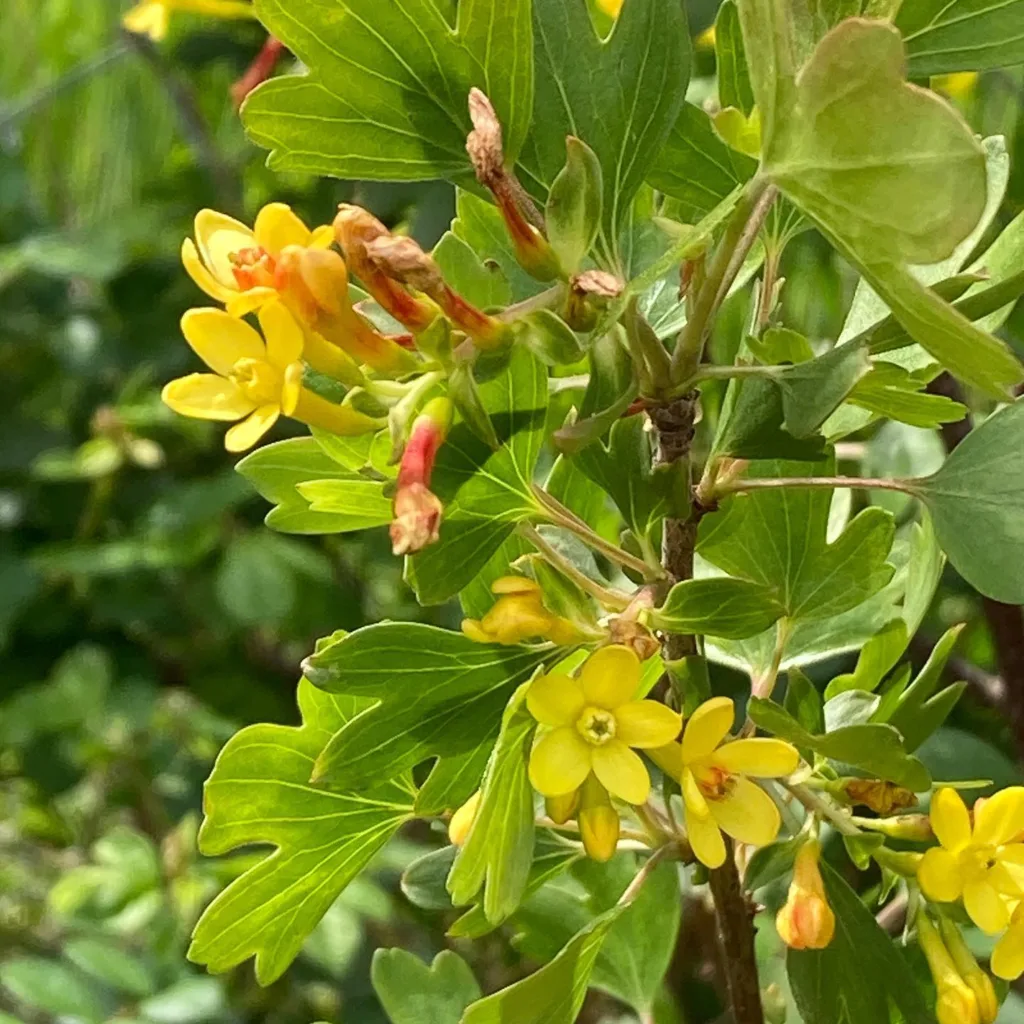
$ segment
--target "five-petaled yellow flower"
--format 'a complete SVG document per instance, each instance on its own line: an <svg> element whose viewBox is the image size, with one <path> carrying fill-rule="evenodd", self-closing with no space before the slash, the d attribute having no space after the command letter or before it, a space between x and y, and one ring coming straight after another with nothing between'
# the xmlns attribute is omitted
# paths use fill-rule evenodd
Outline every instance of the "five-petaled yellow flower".
<svg viewBox="0 0 1024 1024"><path fill-rule="evenodd" d="M285 203L272 203L263 207L257 216L252 229L234 218L210 209L202 209L195 218L195 241L186 238L182 247L182 260L186 270L198 286L211 297L222 303L233 316L243 316L275 298L278 293L277 268L282 251L289 246L320 249L328 248L333 243L333 229L328 225L311 231Z"/></svg>
<svg viewBox="0 0 1024 1024"><path fill-rule="evenodd" d="M143 0L124 14L122 25L131 32L147 36L154 41L161 41L167 35L170 13L175 12L185 12L225 19L254 18L255 14L252 3L241 0Z"/></svg>
<svg viewBox="0 0 1024 1024"><path fill-rule="evenodd" d="M772 738L745 738L723 743L733 724L735 712L732 699L718 696L702 704L687 722L682 742L651 752L651 756L662 769L680 782L684 802L687 833L694 855L707 866L715 869L724 863L726 854L722 831L741 842L759 846L772 842L777 836L781 822L779 811L771 797L750 778L782 778L796 770L800 754L790 743Z"/></svg>
<svg viewBox="0 0 1024 1024"><path fill-rule="evenodd" d="M577 679L560 673L541 676L532 683L527 694L527 707L540 724L550 727L532 750L528 772L534 788L547 798L570 794L584 783L591 771L611 795L635 805L645 803L650 790L650 775L640 756L631 748L661 747L677 736L681 722L679 714L652 700L635 700L641 677L641 664L635 652L617 644L600 649L588 658Z"/></svg>
<svg viewBox="0 0 1024 1024"><path fill-rule="evenodd" d="M219 309L205 308L189 310L180 321L187 342L214 373L195 373L169 382L162 391L163 401L178 414L205 419L240 422L228 430L224 444L229 451L242 452L253 446L271 427L282 413L339 435L361 434L379 428L383 423L346 406L335 405L303 387L303 330L280 302L265 305L258 314L266 343L255 328Z"/></svg>
<svg viewBox="0 0 1024 1024"><path fill-rule="evenodd" d="M932 828L940 844L926 852L918 868L918 880L925 895L933 901L952 902L962 897L966 911L977 926L990 935L1007 928L1011 916L1007 897L1021 899L1024 895L1024 843L1012 841L1024 830L1024 787L1014 786L1003 790L975 807L973 825L968 810L956 790L948 787L939 790L933 797L930 813Z"/></svg>

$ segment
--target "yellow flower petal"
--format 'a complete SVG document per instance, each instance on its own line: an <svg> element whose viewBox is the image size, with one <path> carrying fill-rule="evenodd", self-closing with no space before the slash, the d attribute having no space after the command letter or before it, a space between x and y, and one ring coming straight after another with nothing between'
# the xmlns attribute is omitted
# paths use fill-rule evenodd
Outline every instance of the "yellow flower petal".
<svg viewBox="0 0 1024 1024"><path fill-rule="evenodd" d="M233 297L229 298L226 303L227 312L233 317L240 318L262 307L266 303L279 298L278 293L274 288L259 286L235 293Z"/></svg>
<svg viewBox="0 0 1024 1024"><path fill-rule="evenodd" d="M969 916L980 929L988 934L994 934L1006 928L1009 923L1010 915L1006 901L988 881L971 881L964 885L963 896L964 906Z"/></svg>
<svg viewBox="0 0 1024 1024"><path fill-rule="evenodd" d="M684 763L690 763L713 752L729 732L734 722L735 712L733 701L725 697L715 697L700 705L686 723L682 744L682 757Z"/></svg>
<svg viewBox="0 0 1024 1024"><path fill-rule="evenodd" d="M938 902L952 902L958 899L962 892L962 878L957 857L942 847L934 847L926 851L917 869L918 880L922 890L929 899Z"/></svg>
<svg viewBox="0 0 1024 1024"><path fill-rule="evenodd" d="M492 594L500 595L527 594L539 595L543 592L536 582L526 577L518 576L506 576L495 580L491 587Z"/></svg>
<svg viewBox="0 0 1024 1024"><path fill-rule="evenodd" d="M287 245L306 246L310 244L311 232L287 204L276 202L263 207L256 218L253 231L257 244L263 248L272 256L276 257Z"/></svg>
<svg viewBox="0 0 1024 1024"><path fill-rule="evenodd" d="M312 230L310 239L306 245L310 248L328 248L334 243L335 235L333 225L322 225Z"/></svg>
<svg viewBox="0 0 1024 1024"><path fill-rule="evenodd" d="M534 788L544 796L560 796L570 792L580 786L591 770L591 748L571 725L554 730L541 738L532 751L529 764L529 778Z"/></svg>
<svg viewBox="0 0 1024 1024"><path fill-rule="evenodd" d="M998 977L1008 981L1015 981L1024 971L1024 918L1013 922L996 945L991 958L990 965L993 973Z"/></svg>
<svg viewBox="0 0 1024 1024"><path fill-rule="evenodd" d="M304 337L302 329L295 319L280 300L266 303L259 311L258 318L265 339L267 351L267 358L271 364L283 370L303 357Z"/></svg>
<svg viewBox="0 0 1024 1024"><path fill-rule="evenodd" d="M163 389L161 397L165 404L179 414L195 418L224 421L235 421L249 414L257 407L238 387L234 382L213 374L196 373L168 382Z"/></svg>
<svg viewBox="0 0 1024 1024"><path fill-rule="evenodd" d="M230 428L225 436L225 446L228 451L235 453L245 451L254 446L274 424L280 415L280 407L275 404L268 404L259 407L246 419Z"/></svg>
<svg viewBox="0 0 1024 1024"><path fill-rule="evenodd" d="M683 768L680 781L682 796L688 812L701 821L706 821L712 816L708 802L700 788L694 775L688 768Z"/></svg>
<svg viewBox="0 0 1024 1024"><path fill-rule="evenodd" d="M1003 892L1008 895L1024 894L1024 844L1014 843L1001 847L998 853L998 865L989 873L994 883ZM1004 881L998 882L996 872Z"/></svg>
<svg viewBox="0 0 1024 1024"><path fill-rule="evenodd" d="M617 738L603 745L592 748L592 758L593 770L597 778L611 794L631 804L638 805L646 801L650 791L650 778L642 758Z"/></svg>
<svg viewBox="0 0 1024 1024"><path fill-rule="evenodd" d="M932 799L930 810L930 822L937 838L943 847L955 853L966 847L971 840L971 826L968 811L957 791L949 787L944 787L936 792Z"/></svg>
<svg viewBox="0 0 1024 1024"><path fill-rule="evenodd" d="M574 725L584 707L584 697L578 681L566 675L558 674L552 674L539 677L532 682L527 692L527 708L537 721L544 725L556 727Z"/></svg>
<svg viewBox="0 0 1024 1024"><path fill-rule="evenodd" d="M687 835L694 854L700 862L712 869L720 867L726 860L726 848L720 829L712 818L702 822L687 809L685 815Z"/></svg>
<svg viewBox="0 0 1024 1024"><path fill-rule="evenodd" d="M585 850L590 858L601 863L608 861L616 851L620 830L620 819L616 810L610 804L579 810L578 821L581 837Z"/></svg>
<svg viewBox="0 0 1024 1024"><path fill-rule="evenodd" d="M349 405L338 405L303 387L300 391L296 405L291 415L299 421L340 436L356 436L381 429L386 425L386 421L368 416Z"/></svg>
<svg viewBox="0 0 1024 1024"><path fill-rule="evenodd" d="M257 247L257 243L253 232L245 225L235 219L211 209L202 209L195 217L195 227L196 243L204 263L213 276L228 288L237 289L230 256L244 249Z"/></svg>
<svg viewBox="0 0 1024 1024"><path fill-rule="evenodd" d="M671 778L680 781L683 774L683 769L681 753L681 743L673 742L660 747L647 749L646 753L663 772Z"/></svg>
<svg viewBox="0 0 1024 1024"><path fill-rule="evenodd" d="M291 416L295 413L302 395L302 382L304 378L305 368L302 362L294 362L285 368L280 400L280 408L283 415Z"/></svg>
<svg viewBox="0 0 1024 1024"><path fill-rule="evenodd" d="M472 640L479 643L493 643L494 639L488 632L484 631L479 620L469 619L462 619L461 628L462 633Z"/></svg>
<svg viewBox="0 0 1024 1024"><path fill-rule="evenodd" d="M616 727L616 736L629 746L643 749L661 747L675 739L678 735L681 727L681 716L664 705L652 700L643 700L628 702L615 709Z"/></svg>
<svg viewBox="0 0 1024 1024"><path fill-rule="evenodd" d="M755 783L741 775L733 779L733 787L726 797L707 801L711 815L722 830L738 841L758 846L764 846L776 839L781 823L780 813L775 803L768 794Z"/></svg>
<svg viewBox="0 0 1024 1024"><path fill-rule="evenodd" d="M612 710L631 700L639 685L641 670L639 658L631 649L621 645L612 645L600 649L588 658L582 669L579 677L587 703Z"/></svg>
<svg viewBox="0 0 1024 1024"><path fill-rule="evenodd" d="M145 0L128 11L122 18L122 24L128 31L138 34L147 36L155 42L159 42L166 37L169 21L167 8L161 0Z"/></svg>
<svg viewBox="0 0 1024 1024"><path fill-rule="evenodd" d="M747 738L727 743L716 750L711 759L713 763L731 773L764 778L776 778L793 774L799 763L799 754L796 748L784 741L771 738Z"/></svg>
<svg viewBox="0 0 1024 1024"><path fill-rule="evenodd" d="M1001 845L1009 842L1024 830L1024 787L1014 786L999 791L975 811L973 838L974 843L981 845L989 844Z"/></svg>
<svg viewBox="0 0 1024 1024"><path fill-rule="evenodd" d="M213 370L222 376L227 376L240 359L266 360L266 349L258 333L246 323L231 316L223 310L205 307L189 310L181 319L181 329L187 341L200 358Z"/></svg>
<svg viewBox="0 0 1024 1024"><path fill-rule="evenodd" d="M237 288L228 288L214 277L202 262L195 244L191 238L187 238L182 242L181 256L182 262L186 271L193 280L205 293L219 302L227 304L237 295Z"/></svg>

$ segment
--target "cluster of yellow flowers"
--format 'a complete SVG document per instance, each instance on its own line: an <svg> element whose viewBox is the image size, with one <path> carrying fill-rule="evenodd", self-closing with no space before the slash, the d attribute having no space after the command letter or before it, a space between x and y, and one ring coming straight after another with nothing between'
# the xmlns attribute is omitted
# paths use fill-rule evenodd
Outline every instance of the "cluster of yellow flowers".
<svg viewBox="0 0 1024 1024"><path fill-rule="evenodd" d="M1000 791L989 799L976 801L971 815L958 792L951 788L940 789L934 796L930 813L931 826L940 844L925 853L918 868L918 879L923 893L930 900L941 903L960 901L972 921L987 935L1001 934L990 963L994 974L1006 980L1014 980L1024 972L1024 787L1014 786Z"/></svg>

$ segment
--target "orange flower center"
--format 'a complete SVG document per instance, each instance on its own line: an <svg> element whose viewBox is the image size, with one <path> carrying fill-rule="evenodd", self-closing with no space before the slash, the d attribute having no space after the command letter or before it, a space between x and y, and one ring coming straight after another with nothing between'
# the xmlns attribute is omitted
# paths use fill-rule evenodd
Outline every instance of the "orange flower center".
<svg viewBox="0 0 1024 1024"><path fill-rule="evenodd" d="M614 715L610 711L594 707L585 707L576 723L576 727L581 736L589 743L596 746L604 745L615 737L616 729L616 723Z"/></svg>
<svg viewBox="0 0 1024 1024"><path fill-rule="evenodd" d="M706 765L694 769L694 773L699 789L707 800L721 800L728 796L735 786L735 780L729 772L715 765Z"/></svg>
<svg viewBox="0 0 1024 1024"><path fill-rule="evenodd" d="M232 265L232 272L239 287L243 291L258 287L274 287L275 279L276 261L263 247L250 247L230 254L229 259Z"/></svg>

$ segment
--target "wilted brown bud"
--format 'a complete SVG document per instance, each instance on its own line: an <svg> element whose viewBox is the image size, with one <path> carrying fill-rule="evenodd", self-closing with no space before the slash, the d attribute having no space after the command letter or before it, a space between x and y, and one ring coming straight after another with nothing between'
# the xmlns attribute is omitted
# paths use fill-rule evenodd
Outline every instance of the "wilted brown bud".
<svg viewBox="0 0 1024 1024"><path fill-rule="evenodd" d="M640 623L623 616L619 616L610 620L608 625L609 635L609 643L628 647L635 652L642 663L657 654L660 650L660 645L648 628Z"/></svg>
<svg viewBox="0 0 1024 1024"><path fill-rule="evenodd" d="M443 277L435 261L411 237L387 235L376 238L366 244L368 258L387 276L432 296L445 287Z"/></svg>
<svg viewBox="0 0 1024 1024"><path fill-rule="evenodd" d="M866 806L880 815L885 816L916 805L918 801L915 793L887 781L868 779L850 778L842 784L842 791L853 804Z"/></svg>
<svg viewBox="0 0 1024 1024"><path fill-rule="evenodd" d="M487 187L493 188L496 180L504 174L504 156L501 124L489 99L482 91L475 87L470 90L468 101L470 117L474 128L467 138L466 147L478 180Z"/></svg>
<svg viewBox="0 0 1024 1024"><path fill-rule="evenodd" d="M616 298L621 294L624 288L624 282L609 272L600 270L588 270L574 277L570 283L573 290L585 295L592 295L604 298Z"/></svg>

